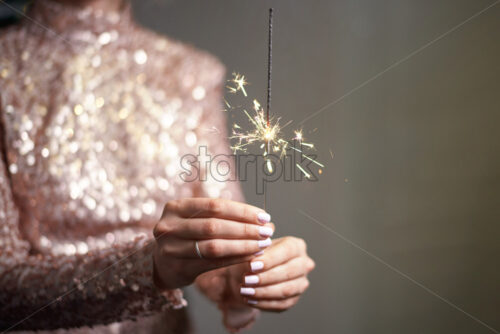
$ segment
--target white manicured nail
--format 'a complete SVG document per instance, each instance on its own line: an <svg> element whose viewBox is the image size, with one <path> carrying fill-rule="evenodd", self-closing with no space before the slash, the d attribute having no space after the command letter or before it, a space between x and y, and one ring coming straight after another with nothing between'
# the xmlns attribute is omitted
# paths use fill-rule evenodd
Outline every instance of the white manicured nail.
<svg viewBox="0 0 500 334"><path fill-rule="evenodd" d="M260 270L264 268L264 263L261 261L254 261L250 263L251 267L251 270L254 272Z"/></svg>
<svg viewBox="0 0 500 334"><path fill-rule="evenodd" d="M256 300L249 299L248 298L247 303L253 305L255 305L259 302Z"/></svg>
<svg viewBox="0 0 500 334"><path fill-rule="evenodd" d="M247 275L249 276L245 276L245 284L255 284L259 283L259 277L256 275Z"/></svg>
<svg viewBox="0 0 500 334"><path fill-rule="evenodd" d="M241 287L240 289L240 293L243 295L254 295L255 293L255 289L253 288L245 287Z"/></svg>
<svg viewBox="0 0 500 334"><path fill-rule="evenodd" d="M263 254L264 254L264 250L262 250L254 254L254 256L259 256Z"/></svg>
<svg viewBox="0 0 500 334"><path fill-rule="evenodd" d="M261 212L257 214L258 220L262 223L267 223L271 221L271 217L268 213L264 212Z"/></svg>
<svg viewBox="0 0 500 334"><path fill-rule="evenodd" d="M262 236L269 237L273 235L273 229L269 227L261 226L259 228L259 234Z"/></svg>
<svg viewBox="0 0 500 334"><path fill-rule="evenodd" d="M268 238L264 240L259 240L258 242L258 246L261 248L267 247L271 245L272 242L270 238Z"/></svg>

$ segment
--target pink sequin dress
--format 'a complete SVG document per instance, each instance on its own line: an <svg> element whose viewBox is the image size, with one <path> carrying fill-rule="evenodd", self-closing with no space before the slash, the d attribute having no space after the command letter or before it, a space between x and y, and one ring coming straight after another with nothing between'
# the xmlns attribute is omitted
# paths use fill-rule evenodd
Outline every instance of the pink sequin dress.
<svg viewBox="0 0 500 334"><path fill-rule="evenodd" d="M200 147L207 147L211 154L228 153L224 117L221 106L225 69L215 58L206 53L143 29L133 22L128 4L119 12L105 12L59 4L50 0L36 0L22 23L0 32L0 329L30 330L70 328L71 333L98 332L106 333L138 332L185 333L190 328L184 309L177 309L185 304L180 290L158 292L152 282L152 228L159 218L164 205L169 199L195 196L222 197L241 200L238 183L208 179L203 182L184 182L179 176L182 171L180 160L184 154L197 154Z"/></svg>

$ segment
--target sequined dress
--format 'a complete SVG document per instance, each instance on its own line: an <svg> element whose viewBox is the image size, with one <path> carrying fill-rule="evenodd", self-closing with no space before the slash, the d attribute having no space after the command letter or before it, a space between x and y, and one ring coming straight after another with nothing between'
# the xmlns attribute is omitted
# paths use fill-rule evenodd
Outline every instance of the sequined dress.
<svg viewBox="0 0 500 334"><path fill-rule="evenodd" d="M145 332L184 333L190 329L184 310L173 310L167 306L180 307L183 301L179 290L159 292L152 283L152 228L160 216L164 203L173 198L203 196L242 199L238 184L209 179L203 182L184 182L179 176L183 170L180 161L184 154L197 154L201 147L207 147L210 154L229 153L225 133L225 121L220 103L224 78L224 68L215 58L194 48L143 29L133 22L128 4L119 12L103 12L64 5L48 0L37 0L28 12L29 19L0 32L0 200L0 329L30 330L84 327L73 332L81 333L94 325L93 332Z"/></svg>

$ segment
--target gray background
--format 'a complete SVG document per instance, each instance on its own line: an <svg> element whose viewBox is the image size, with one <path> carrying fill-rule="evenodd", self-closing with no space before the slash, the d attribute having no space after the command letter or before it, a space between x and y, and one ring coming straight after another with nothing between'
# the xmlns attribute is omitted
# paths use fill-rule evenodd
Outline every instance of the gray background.
<svg viewBox="0 0 500 334"><path fill-rule="evenodd" d="M307 240L310 254L317 261L317 268L310 276L312 284L300 303L287 313L264 315L250 333L494 333L424 289L421 284L490 326L500 331L499 219L500 215L500 84L500 8L498 4L376 78L304 124L308 138L317 144L319 158L328 164L319 182L273 183L269 190L269 206L279 235L297 235ZM297 122L358 86L494 2L490 0L451 0L429 1L416 0L268 1L233 1L180 0L176 1L136 1L134 5L137 19L148 27L212 52L226 64L229 72L236 70L245 74L251 83L248 90L263 101L266 81L267 9L275 7L273 113ZM191 289L191 311L200 333L223 333L218 311ZM302 210L341 235L410 277L414 282L390 269L337 235L300 214L297 209ZM246 182L244 187L248 202L262 206L262 197L256 196L254 182Z"/></svg>

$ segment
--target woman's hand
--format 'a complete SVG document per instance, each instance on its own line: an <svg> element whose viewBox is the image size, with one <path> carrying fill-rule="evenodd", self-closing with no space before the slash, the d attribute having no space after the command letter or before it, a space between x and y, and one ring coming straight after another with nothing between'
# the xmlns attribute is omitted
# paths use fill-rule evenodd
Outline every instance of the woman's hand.
<svg viewBox="0 0 500 334"><path fill-rule="evenodd" d="M154 256L154 274L155 284L161 289L173 289L191 284L202 273L224 267L248 261L255 257L254 254L269 246L274 229L273 224L269 223L271 217L262 210L247 204L221 199L193 198L169 201L165 206L161 219L153 230L156 241ZM198 241L199 250L203 258L199 257L195 247L195 241Z"/></svg>
<svg viewBox="0 0 500 334"><path fill-rule="evenodd" d="M261 255L254 258L247 263L236 265L228 268L228 274L233 286L233 296L250 306L262 310L279 312L287 310L297 303L301 295L309 287L308 273L314 269L315 263L307 254L305 240L293 237L285 237L274 240L273 244Z"/></svg>

